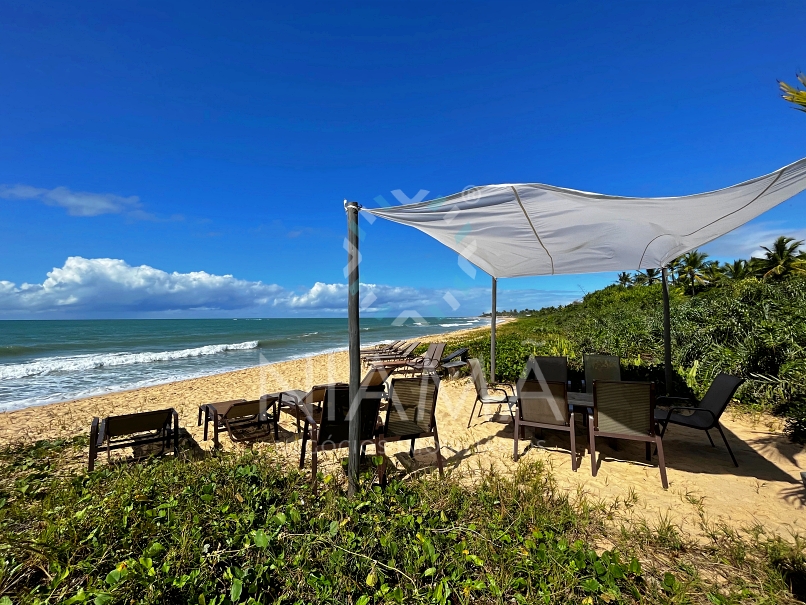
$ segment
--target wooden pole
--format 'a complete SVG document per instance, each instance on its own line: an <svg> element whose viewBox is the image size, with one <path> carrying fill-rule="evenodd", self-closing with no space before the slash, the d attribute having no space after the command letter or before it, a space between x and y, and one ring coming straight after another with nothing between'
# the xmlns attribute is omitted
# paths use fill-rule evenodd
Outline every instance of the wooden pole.
<svg viewBox="0 0 806 605"><path fill-rule="evenodd" d="M359 271L359 261L358 214L361 206L356 202L345 202L348 222L348 324L349 346L349 398L350 402L349 422L348 495L353 497L358 489L358 472L360 460L360 402L358 398L361 368L360 362Z"/></svg>
<svg viewBox="0 0 806 605"><path fill-rule="evenodd" d="M492 276L492 299L491 322L491 345L490 368L490 381L494 383L496 379L495 380L496 346L496 328L497 288L497 279Z"/></svg>
<svg viewBox="0 0 806 605"><path fill-rule="evenodd" d="M668 276L668 272L667 267L662 267L663 316L664 342L664 364L666 388L666 395L670 396L672 393L673 372L672 367L671 341L670 308Z"/></svg>

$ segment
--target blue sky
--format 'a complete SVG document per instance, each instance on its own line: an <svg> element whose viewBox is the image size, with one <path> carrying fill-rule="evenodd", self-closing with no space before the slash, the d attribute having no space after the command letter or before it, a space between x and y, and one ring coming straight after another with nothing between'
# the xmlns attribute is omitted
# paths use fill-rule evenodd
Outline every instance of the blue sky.
<svg viewBox="0 0 806 605"><path fill-rule="evenodd" d="M29 3L0 1L0 317L235 316L330 315L344 308L344 197L372 206L377 195L394 203L396 189L411 197L426 189L428 199L490 182L535 182L618 195L641 196L682 195L724 187L769 172L805 156L806 117L781 100L776 79L794 83L796 71L806 70L800 2L624 2L613 8L598 2L538 3L239 3ZM453 313L441 298L447 289L457 294L460 315L489 310L487 277L470 278L458 267L456 254L411 229L378 220L364 227L362 281L373 285L384 310ZM806 197L802 194L706 248L717 258L744 257L780 233L806 237ZM562 304L613 281L611 274L500 280L500 308Z"/></svg>

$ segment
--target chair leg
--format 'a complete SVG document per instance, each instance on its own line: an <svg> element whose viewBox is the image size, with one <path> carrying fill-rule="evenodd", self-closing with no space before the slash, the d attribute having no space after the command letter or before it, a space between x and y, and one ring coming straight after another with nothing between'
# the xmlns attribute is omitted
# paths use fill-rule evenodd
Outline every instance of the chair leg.
<svg viewBox="0 0 806 605"><path fill-rule="evenodd" d="M444 477L443 458L441 452L441 447L439 441L436 423L433 428L435 448L436 448L436 453L437 463L440 475L440 477Z"/></svg>
<svg viewBox="0 0 806 605"><path fill-rule="evenodd" d="M279 406L279 400L274 402L272 413L273 415L274 431L275 441L279 440L279 427L278 429L279 421L279 415L280 411Z"/></svg>
<svg viewBox="0 0 806 605"><path fill-rule="evenodd" d="M314 444L311 449L312 449L312 470L311 485L313 493L316 493L317 479L317 473L318 461L317 452L317 448Z"/></svg>
<svg viewBox="0 0 806 605"><path fill-rule="evenodd" d="M411 441L409 454L412 459L414 459L415 445L415 439L412 439Z"/></svg>
<svg viewBox="0 0 806 605"><path fill-rule="evenodd" d="M478 396L474 402L473 407L471 411L470 417L468 421L467 428L470 428L473 419L476 406L478 402Z"/></svg>
<svg viewBox="0 0 806 605"><path fill-rule="evenodd" d="M577 457L576 446L575 423L575 417L573 411L570 415L570 439L572 462L572 471L577 472Z"/></svg>
<svg viewBox="0 0 806 605"><path fill-rule="evenodd" d="M662 440L660 436L656 436L655 441L658 454L660 474L663 488L668 490L668 485L665 462L665 459L663 451Z"/></svg>
<svg viewBox="0 0 806 605"><path fill-rule="evenodd" d="M304 469L304 461L307 441L308 439L308 429L307 422L303 433L301 451L299 467L300 469Z"/></svg>
<svg viewBox="0 0 806 605"><path fill-rule="evenodd" d="M716 447L714 442L710 434L708 429L705 430L706 436L707 436L712 447Z"/></svg>
<svg viewBox="0 0 806 605"><path fill-rule="evenodd" d="M520 430L519 417L515 417L514 432L514 445L513 460L517 462L519 458L519 451L518 446L519 436Z"/></svg>
<svg viewBox="0 0 806 605"><path fill-rule="evenodd" d="M91 472L94 470L95 462L98 454L97 445L99 425L99 421L98 418L94 418L91 425L89 449L88 471Z"/></svg>
<svg viewBox="0 0 806 605"><path fill-rule="evenodd" d="M208 435L209 413L209 409L205 406L204 413L204 435L203 440L206 441L208 440ZM201 409L199 413L201 417Z"/></svg>
<svg viewBox="0 0 806 605"><path fill-rule="evenodd" d="M588 423L589 441L589 445L591 460L591 472L594 477L597 475L596 455L595 442L594 427L593 418L589 417Z"/></svg>
<svg viewBox="0 0 806 605"><path fill-rule="evenodd" d="M645 450L646 460L651 462L652 456L652 451L651 442L646 442L645 446Z"/></svg>
<svg viewBox="0 0 806 605"><path fill-rule="evenodd" d="M375 442L376 450L376 456L382 456L382 462L379 466L377 470L377 474L379 485L383 486L385 477L384 475L385 471L385 450L384 443L381 439Z"/></svg>
<svg viewBox="0 0 806 605"><path fill-rule="evenodd" d="M729 453L734 464L734 466L738 467L738 462L737 462L728 442L720 424L717 422L717 427Z"/></svg>

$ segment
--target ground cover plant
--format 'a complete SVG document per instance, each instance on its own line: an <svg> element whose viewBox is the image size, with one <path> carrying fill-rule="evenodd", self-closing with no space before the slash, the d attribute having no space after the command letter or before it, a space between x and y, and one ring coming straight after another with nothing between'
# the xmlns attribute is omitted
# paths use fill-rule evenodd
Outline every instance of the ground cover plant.
<svg viewBox="0 0 806 605"><path fill-rule="evenodd" d="M0 452L0 595L0 603L197 603L208 605L236 603L578 603L797 603L789 588L803 579L803 544L793 545L759 532L741 535L726 528L710 527L708 544L690 542L671 525L621 524L608 521L629 503L596 504L577 494L556 491L551 475L539 464L522 464L512 478L486 472L471 484L459 478L414 478L393 482L386 491L370 487L366 474L364 490L354 499L346 498L341 477L326 477L318 495L311 493L306 477L271 456L271 447L255 452L104 465L90 474L75 464L85 450L85 438L8 448Z"/></svg>

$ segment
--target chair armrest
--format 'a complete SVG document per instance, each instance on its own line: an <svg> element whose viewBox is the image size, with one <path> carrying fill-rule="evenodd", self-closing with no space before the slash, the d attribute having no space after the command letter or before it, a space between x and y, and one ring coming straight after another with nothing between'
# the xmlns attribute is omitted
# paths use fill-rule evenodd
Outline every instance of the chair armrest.
<svg viewBox="0 0 806 605"><path fill-rule="evenodd" d="M318 428L318 424L313 418L307 411L307 410L303 405L299 404L295 404L298 411L302 413L305 417L306 422L313 428Z"/></svg>
<svg viewBox="0 0 806 605"><path fill-rule="evenodd" d="M672 407L668 409L666 420L668 422L672 414L677 411L686 411L694 413L709 413L715 423L718 420L712 411L707 409L694 407L679 406L677 407Z"/></svg>
<svg viewBox="0 0 806 605"><path fill-rule="evenodd" d="M505 390L504 388L496 386L492 386L488 384L488 391L497 391L501 393L507 398L510 396L510 393Z"/></svg>
<svg viewBox="0 0 806 605"><path fill-rule="evenodd" d="M488 387L490 385L497 390L503 390L503 387L507 387L511 390L513 395L515 394L515 388L513 384L508 382L491 382L493 383L488 383Z"/></svg>

